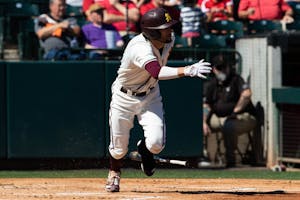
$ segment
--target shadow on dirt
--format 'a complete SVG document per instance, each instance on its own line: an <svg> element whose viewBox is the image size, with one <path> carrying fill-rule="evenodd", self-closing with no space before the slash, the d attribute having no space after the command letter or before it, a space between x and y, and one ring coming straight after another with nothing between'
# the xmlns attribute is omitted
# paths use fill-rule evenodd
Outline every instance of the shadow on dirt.
<svg viewBox="0 0 300 200"><path fill-rule="evenodd" d="M277 190L273 191L262 192L246 191L182 191L178 193L185 194L205 194L212 193L216 194L218 193L225 194L242 195L250 195L267 194L286 194L286 192L282 190Z"/></svg>
<svg viewBox="0 0 300 200"><path fill-rule="evenodd" d="M264 192L244 191L207 191L203 190L205 191L154 191L156 192L150 191L134 191L132 192L141 193L172 193L189 194L224 194L241 195L253 195L270 194L275 194L273 195L280 194L287 194L285 191L281 190L268 191Z"/></svg>

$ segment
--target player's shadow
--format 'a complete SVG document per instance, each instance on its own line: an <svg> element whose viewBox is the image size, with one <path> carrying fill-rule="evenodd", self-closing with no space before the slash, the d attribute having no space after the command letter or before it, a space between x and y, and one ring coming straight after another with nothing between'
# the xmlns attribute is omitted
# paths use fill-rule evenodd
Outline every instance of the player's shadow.
<svg viewBox="0 0 300 200"><path fill-rule="evenodd" d="M179 191L179 193L184 194L209 194L214 193L214 194L218 193L225 194L242 195L251 195L268 194L285 194L286 192L282 190L276 190L274 191L259 192L251 191Z"/></svg>
<svg viewBox="0 0 300 200"><path fill-rule="evenodd" d="M202 191L134 191L132 192L141 193L172 193L189 194L224 194L241 195L256 195L271 194L275 194L273 195L280 194L286 194L286 192L282 190L266 191L265 192L261 191L257 192L253 191L209 191L206 190Z"/></svg>

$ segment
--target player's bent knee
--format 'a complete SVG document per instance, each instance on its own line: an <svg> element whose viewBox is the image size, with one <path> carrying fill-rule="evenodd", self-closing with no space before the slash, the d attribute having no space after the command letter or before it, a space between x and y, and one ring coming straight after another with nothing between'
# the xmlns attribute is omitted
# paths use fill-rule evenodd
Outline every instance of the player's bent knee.
<svg viewBox="0 0 300 200"><path fill-rule="evenodd" d="M127 151L128 150L124 151L126 150L120 151L121 150L110 149L109 151L111 156L116 159L117 159L117 160L122 158L126 155Z"/></svg>
<svg viewBox="0 0 300 200"><path fill-rule="evenodd" d="M149 144L149 146L147 145L148 150L152 153L154 154L158 154L164 149L164 145L161 143L151 143L153 144Z"/></svg>

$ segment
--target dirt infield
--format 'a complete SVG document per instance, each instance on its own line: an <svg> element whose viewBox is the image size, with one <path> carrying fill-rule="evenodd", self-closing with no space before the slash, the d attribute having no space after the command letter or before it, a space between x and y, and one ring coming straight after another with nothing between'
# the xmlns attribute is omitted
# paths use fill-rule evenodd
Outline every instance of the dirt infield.
<svg viewBox="0 0 300 200"><path fill-rule="evenodd" d="M121 179L121 191L118 193L107 193L104 189L105 179L95 178L66 178L62 179L54 178L44 178L46 179L33 178L27 179L23 178L13 179L9 178L7 179L0 179L0 200L43 200L54 199L63 200L86 199L92 200L96 199L117 200L147 200L151 199L174 200L205 200L212 199L225 200L237 199L256 200L260 199L269 200L293 200L300 199L300 181L278 180L228 179L138 179Z"/></svg>

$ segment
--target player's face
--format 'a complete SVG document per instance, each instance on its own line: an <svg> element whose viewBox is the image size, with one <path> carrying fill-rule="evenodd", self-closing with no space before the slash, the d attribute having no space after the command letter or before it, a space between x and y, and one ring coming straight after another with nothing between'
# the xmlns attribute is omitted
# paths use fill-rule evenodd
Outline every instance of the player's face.
<svg viewBox="0 0 300 200"><path fill-rule="evenodd" d="M160 30L161 36L160 41L164 43L170 43L172 40L172 35L173 29L171 28L166 28L168 29L164 29Z"/></svg>

